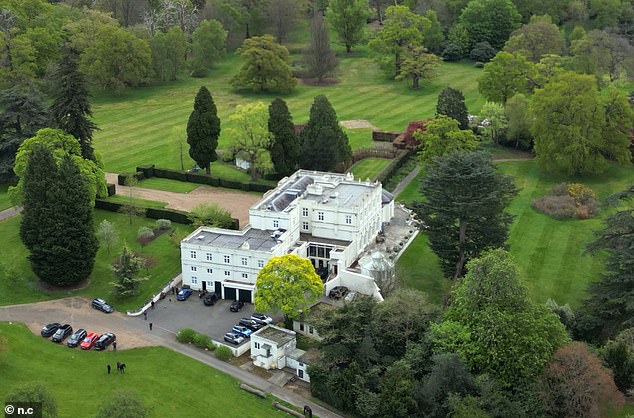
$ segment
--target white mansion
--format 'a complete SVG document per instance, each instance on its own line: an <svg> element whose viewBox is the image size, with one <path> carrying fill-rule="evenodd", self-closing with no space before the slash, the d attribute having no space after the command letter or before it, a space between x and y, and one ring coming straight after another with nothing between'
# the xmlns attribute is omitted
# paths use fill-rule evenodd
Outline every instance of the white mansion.
<svg viewBox="0 0 634 418"><path fill-rule="evenodd" d="M382 229L383 223L388 222L394 215L394 199L390 193L382 189L381 183L355 180L352 174L340 174L301 170L279 181L276 188L267 192L249 211L249 224L239 231L207 227L200 227L181 242L181 252L183 285L187 285L193 289L214 292L224 299L237 299L252 303L258 273L270 258L291 253L309 259L325 281L326 294L335 286L343 285L354 291L382 298L374 279L350 268Z"/></svg>

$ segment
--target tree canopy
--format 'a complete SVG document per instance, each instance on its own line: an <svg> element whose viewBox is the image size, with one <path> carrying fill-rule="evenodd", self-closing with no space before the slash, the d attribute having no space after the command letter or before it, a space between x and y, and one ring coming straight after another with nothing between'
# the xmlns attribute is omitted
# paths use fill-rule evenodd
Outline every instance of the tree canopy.
<svg viewBox="0 0 634 418"><path fill-rule="evenodd" d="M268 113L266 104L262 102L258 102L235 106L236 110L230 117L230 121L232 121L237 128L230 128L229 131L234 140L232 147L234 155L240 155L249 162L249 172L253 181L257 178L258 173L264 173L269 172L273 168L270 155L268 151L271 143L270 133L268 129Z"/></svg>
<svg viewBox="0 0 634 418"><path fill-rule="evenodd" d="M326 14L326 19L337 35L338 41L346 47L346 52L350 53L353 47L363 40L366 21L370 12L367 1L361 0L330 0Z"/></svg>
<svg viewBox="0 0 634 418"><path fill-rule="evenodd" d="M204 168L209 175L210 173L210 163L217 160L216 150L221 129L220 120L217 115L217 109L209 91L205 86L201 86L197 94L194 103L194 109L190 115L187 125L187 142L190 146L189 153L190 157L197 163L200 168Z"/></svg>
<svg viewBox="0 0 634 418"><path fill-rule="evenodd" d="M424 162L430 161L434 158L451 153L466 152L473 151L478 143L475 134L470 130L466 130L460 129L458 121L445 115L439 115L427 123L425 127L425 131L421 133L415 133L416 138L420 140L421 144L421 150L419 154L420 160Z"/></svg>
<svg viewBox="0 0 634 418"><path fill-rule="evenodd" d="M281 98L276 98L269 106L268 130L271 135L271 143L269 150L272 162L276 172L281 176L287 176L293 173L297 169L301 150L299 140L296 134L291 115L285 102Z"/></svg>
<svg viewBox="0 0 634 418"><path fill-rule="evenodd" d="M469 116L468 110L465 103L465 99L463 93L459 90L450 87L446 87L439 94L437 103L436 112L437 115L445 115L459 122L460 129L467 129L469 125L468 115Z"/></svg>
<svg viewBox="0 0 634 418"><path fill-rule="evenodd" d="M471 46L485 41L498 50L502 48L512 32L520 25L521 17L513 3L509 0L475 0L469 2L460 15L460 22L468 33Z"/></svg>

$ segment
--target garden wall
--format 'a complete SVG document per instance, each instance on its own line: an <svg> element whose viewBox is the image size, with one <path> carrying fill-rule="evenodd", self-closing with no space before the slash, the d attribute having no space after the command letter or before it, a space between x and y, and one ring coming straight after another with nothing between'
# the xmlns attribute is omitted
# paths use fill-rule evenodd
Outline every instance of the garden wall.
<svg viewBox="0 0 634 418"><path fill-rule="evenodd" d="M374 141L385 142L391 142L403 132L389 131L383 131L373 130L372 133L372 140Z"/></svg>

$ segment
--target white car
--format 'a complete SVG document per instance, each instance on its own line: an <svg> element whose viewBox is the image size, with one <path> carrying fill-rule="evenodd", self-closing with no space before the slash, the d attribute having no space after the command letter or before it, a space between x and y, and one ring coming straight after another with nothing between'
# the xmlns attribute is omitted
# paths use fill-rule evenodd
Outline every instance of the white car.
<svg viewBox="0 0 634 418"><path fill-rule="evenodd" d="M254 313L251 315L251 319L258 323L265 325L271 324L274 320L272 318L266 315L258 313Z"/></svg>

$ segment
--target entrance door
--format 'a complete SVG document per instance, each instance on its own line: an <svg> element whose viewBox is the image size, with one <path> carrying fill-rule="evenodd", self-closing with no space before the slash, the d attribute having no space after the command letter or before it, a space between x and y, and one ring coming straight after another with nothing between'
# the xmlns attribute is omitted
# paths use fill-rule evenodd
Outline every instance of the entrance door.
<svg viewBox="0 0 634 418"><path fill-rule="evenodd" d="M228 300L236 300L236 288L224 287L224 291L225 299Z"/></svg>
<svg viewBox="0 0 634 418"><path fill-rule="evenodd" d="M202 291L205 292L206 292L207 283L204 279L202 282Z"/></svg>
<svg viewBox="0 0 634 418"><path fill-rule="evenodd" d="M221 282L216 281L215 283L214 281L214 293L218 296L216 297L221 298L221 293L222 291L221 286Z"/></svg>
<svg viewBox="0 0 634 418"><path fill-rule="evenodd" d="M247 303L251 303L251 291L249 290L239 289L238 292L238 299L243 302Z"/></svg>

